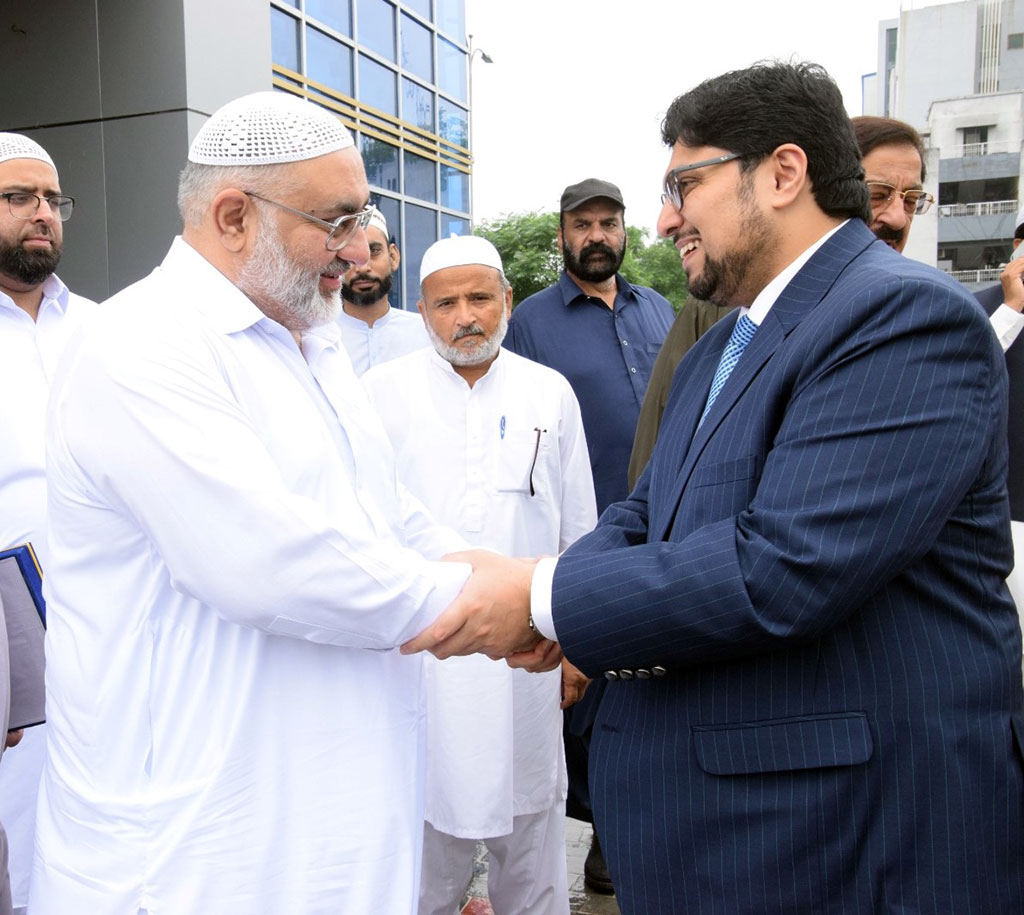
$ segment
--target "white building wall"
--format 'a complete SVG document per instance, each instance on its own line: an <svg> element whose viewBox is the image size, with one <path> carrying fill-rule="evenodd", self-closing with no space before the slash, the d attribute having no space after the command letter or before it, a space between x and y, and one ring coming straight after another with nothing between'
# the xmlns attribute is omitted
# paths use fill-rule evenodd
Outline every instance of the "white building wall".
<svg viewBox="0 0 1024 915"><path fill-rule="evenodd" d="M902 11L900 16L896 71L895 104L890 111L890 116L907 122L921 130L927 126L929 109L933 100L970 95L975 91L979 13L977 0Z"/></svg>

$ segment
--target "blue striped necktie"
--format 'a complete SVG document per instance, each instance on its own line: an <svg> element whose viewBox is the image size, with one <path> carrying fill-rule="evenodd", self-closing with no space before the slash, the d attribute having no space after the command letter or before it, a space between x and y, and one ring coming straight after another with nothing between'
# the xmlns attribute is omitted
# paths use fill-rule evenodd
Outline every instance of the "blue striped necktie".
<svg viewBox="0 0 1024 915"><path fill-rule="evenodd" d="M712 382L707 401L698 426L703 422L714 402L759 326L752 322L747 315L743 313L736 322L718 365Z"/></svg>

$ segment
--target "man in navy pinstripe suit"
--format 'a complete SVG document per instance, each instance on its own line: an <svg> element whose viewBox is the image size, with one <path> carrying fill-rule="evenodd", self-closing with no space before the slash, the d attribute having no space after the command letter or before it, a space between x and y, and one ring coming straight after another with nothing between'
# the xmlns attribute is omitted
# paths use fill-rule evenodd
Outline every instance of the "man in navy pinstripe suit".
<svg viewBox="0 0 1024 915"><path fill-rule="evenodd" d="M410 646L445 654L482 649L493 655L530 646L527 623L547 639L512 662L540 667L555 655L554 640L583 672L611 680L594 729L591 766L592 802L624 913L1021 913L1024 909L1024 739L1018 620L1004 583L1011 561L1006 475L1006 376L1001 353L983 313L957 284L879 243L864 224L868 203L856 145L835 83L813 64L764 64L709 80L672 103L662 129L672 153L659 231L675 239L694 296L742 308L705 334L679 365L655 451L633 494L606 510L596 530L559 557L530 566L477 555L464 599Z"/></svg>

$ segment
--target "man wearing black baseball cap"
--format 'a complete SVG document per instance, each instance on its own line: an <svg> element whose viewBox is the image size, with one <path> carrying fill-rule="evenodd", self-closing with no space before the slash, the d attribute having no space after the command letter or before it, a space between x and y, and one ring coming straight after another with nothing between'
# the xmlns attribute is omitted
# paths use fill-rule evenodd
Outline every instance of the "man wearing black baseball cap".
<svg viewBox="0 0 1024 915"><path fill-rule="evenodd" d="M628 496L627 471L637 420L656 355L674 317L670 302L654 290L629 283L618 273L627 245L622 193L616 185L596 177L566 187L561 196L558 241L565 269L556 283L524 300L513 311L504 345L518 354L554 368L568 379L580 404L594 480L598 512ZM569 784L567 815L592 823L587 776L590 734L604 680L591 685L581 702L566 711L564 728ZM585 866L585 880L593 890L613 892L596 837Z"/></svg>

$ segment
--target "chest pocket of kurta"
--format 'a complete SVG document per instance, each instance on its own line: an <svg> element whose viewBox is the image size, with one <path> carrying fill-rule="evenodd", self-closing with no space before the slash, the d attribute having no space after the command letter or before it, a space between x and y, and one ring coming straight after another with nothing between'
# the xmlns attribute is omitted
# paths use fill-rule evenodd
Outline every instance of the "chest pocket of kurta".
<svg viewBox="0 0 1024 915"><path fill-rule="evenodd" d="M549 431L539 427L528 431L508 431L499 446L495 481L497 491L522 493L529 496L547 494L550 489L548 474Z"/></svg>

